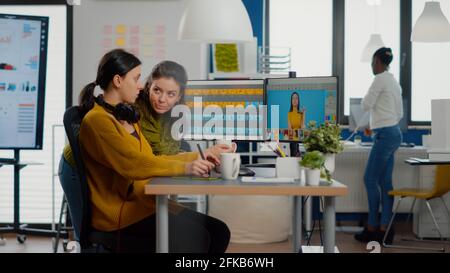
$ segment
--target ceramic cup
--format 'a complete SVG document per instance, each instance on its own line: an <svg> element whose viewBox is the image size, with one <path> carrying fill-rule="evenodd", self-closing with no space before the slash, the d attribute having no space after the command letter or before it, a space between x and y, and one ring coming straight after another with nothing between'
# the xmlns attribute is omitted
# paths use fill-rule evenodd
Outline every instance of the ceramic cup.
<svg viewBox="0 0 450 273"><path fill-rule="evenodd" d="M238 175L239 175L240 163L241 163L240 154L236 153L222 153L220 157L221 161L221 177L227 180L232 180L237 179Z"/></svg>

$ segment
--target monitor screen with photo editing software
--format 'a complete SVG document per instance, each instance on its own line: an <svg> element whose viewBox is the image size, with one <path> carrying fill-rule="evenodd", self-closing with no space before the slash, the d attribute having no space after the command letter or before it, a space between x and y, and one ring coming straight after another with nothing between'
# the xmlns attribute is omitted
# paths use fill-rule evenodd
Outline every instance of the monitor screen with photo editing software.
<svg viewBox="0 0 450 273"><path fill-rule="evenodd" d="M265 88L265 103L268 107L267 112L267 130L270 135L267 138L278 141L302 141L303 131L306 127L309 121L315 121L317 125L323 124L327 122L337 123L338 104L337 102L338 78L329 76L331 77L306 77L290 78L266 79Z"/></svg>
<svg viewBox="0 0 450 273"><path fill-rule="evenodd" d="M261 110L264 98L264 80L204 80L200 81L189 81L185 93L184 102L189 107L191 114L191 126L187 132L183 132L182 139L193 139L197 140L206 139L252 140L253 141L263 140L264 126L262 127L264 115ZM220 113L209 114L205 112L205 108L214 106ZM217 126L207 127L215 118ZM238 112L231 111L227 112L227 108L234 107Z"/></svg>

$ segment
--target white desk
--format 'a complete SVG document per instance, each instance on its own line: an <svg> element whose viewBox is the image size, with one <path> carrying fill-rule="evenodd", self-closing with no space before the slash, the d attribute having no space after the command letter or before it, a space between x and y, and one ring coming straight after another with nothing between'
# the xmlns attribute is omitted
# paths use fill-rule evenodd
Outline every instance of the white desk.
<svg viewBox="0 0 450 273"><path fill-rule="evenodd" d="M168 223L168 196L172 194L211 195L209 194L222 195L275 195L294 196L294 210L293 223L294 245L294 251L298 251L301 234L301 202L299 196L320 196L324 197L324 252L333 254L335 247L335 197L339 196L343 196L347 194L347 187L337 181L333 181L332 185L326 186L302 186L298 183L242 183L240 179L234 180L214 180L210 181L192 178L180 179L175 179L168 177L152 178L145 188L145 193L151 195L156 195L157 233L157 242L156 246L157 252L163 253L167 253L169 244Z"/></svg>
<svg viewBox="0 0 450 273"><path fill-rule="evenodd" d="M335 170L332 178L343 182L348 186L349 190L348 195L337 200L336 209L337 213L364 213L368 212L368 207L367 194L364 183L364 174L371 147L353 146L355 147L345 147L344 151L336 155ZM400 147L395 154L395 158L393 174L393 182L394 188L405 187L418 187L420 176L419 169L404 163L406 159L413 157L423 158L427 157L427 153L426 148L419 146L411 148ZM402 212L408 212L412 201L406 199L398 211Z"/></svg>

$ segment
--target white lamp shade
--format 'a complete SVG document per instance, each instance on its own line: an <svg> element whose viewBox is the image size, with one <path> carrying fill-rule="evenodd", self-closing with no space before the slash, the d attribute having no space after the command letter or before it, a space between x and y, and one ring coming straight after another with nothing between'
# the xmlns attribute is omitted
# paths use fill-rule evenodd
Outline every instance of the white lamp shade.
<svg viewBox="0 0 450 273"><path fill-rule="evenodd" d="M253 33L251 23L246 9L241 0L190 0L182 16L179 27L178 34L178 39L182 40L212 43L222 43L249 42L253 40Z"/></svg>
<svg viewBox="0 0 450 273"><path fill-rule="evenodd" d="M380 6L381 4L381 0L368 0L366 1L369 6Z"/></svg>
<svg viewBox="0 0 450 273"><path fill-rule="evenodd" d="M447 19L441 10L439 2L426 2L424 9L422 13L419 17L413 29L411 37L411 41L416 42L426 42L430 43L435 42L450 42L450 25Z"/></svg>
<svg viewBox="0 0 450 273"><path fill-rule="evenodd" d="M370 38L368 42L363 51L361 58L361 62L371 62L372 60L373 55L375 51L382 47L384 47L384 43L383 42L380 34L371 34Z"/></svg>

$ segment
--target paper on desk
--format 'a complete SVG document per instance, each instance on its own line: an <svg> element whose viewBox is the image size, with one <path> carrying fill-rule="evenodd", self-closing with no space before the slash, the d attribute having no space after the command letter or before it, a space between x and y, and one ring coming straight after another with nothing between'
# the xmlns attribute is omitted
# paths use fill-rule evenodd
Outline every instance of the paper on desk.
<svg viewBox="0 0 450 273"><path fill-rule="evenodd" d="M368 112L364 111L364 110L360 104L356 104L358 105L351 105L350 108L351 114L351 118L355 119L354 121L356 126L355 130L362 130L369 127L370 117L370 112Z"/></svg>
<svg viewBox="0 0 450 273"><path fill-rule="evenodd" d="M247 182L252 183L250 182L261 183L294 183L297 181L293 178L278 178L274 177L270 178L266 177L241 177L241 181L243 182Z"/></svg>

